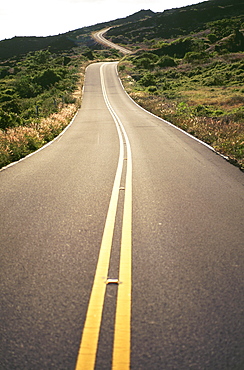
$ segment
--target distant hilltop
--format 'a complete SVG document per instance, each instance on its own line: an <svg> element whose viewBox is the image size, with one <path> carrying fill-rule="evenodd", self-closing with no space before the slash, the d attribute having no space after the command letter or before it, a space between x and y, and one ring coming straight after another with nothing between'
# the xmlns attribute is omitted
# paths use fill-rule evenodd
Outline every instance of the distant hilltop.
<svg viewBox="0 0 244 370"><path fill-rule="evenodd" d="M179 8L171 9L155 13L150 10L141 10L124 18L117 19L109 22L101 23L95 25L74 30L60 35L44 37L17 37L0 41L0 61L23 55L29 52L47 49L55 53L62 53L80 47L87 47L91 49L99 47L91 36L92 33L101 29L111 27L107 34L114 42L125 44L129 42L140 42L144 39L160 39L173 37L181 35L186 35L201 29L209 22L220 20L224 18L229 19L237 16L240 20L241 25L244 21L244 4L243 0L209 0L200 3Z"/></svg>
<svg viewBox="0 0 244 370"><path fill-rule="evenodd" d="M48 49L52 52L62 52L78 46L86 46L90 47L94 42L90 36L92 32L96 31L109 26L115 26L127 23L131 23L151 17L156 13L150 10L140 10L140 11L126 17L114 20L109 22L101 23L91 26L78 29L62 34L53 36L41 37L30 36L16 37L0 41L0 60L3 60L39 50Z"/></svg>

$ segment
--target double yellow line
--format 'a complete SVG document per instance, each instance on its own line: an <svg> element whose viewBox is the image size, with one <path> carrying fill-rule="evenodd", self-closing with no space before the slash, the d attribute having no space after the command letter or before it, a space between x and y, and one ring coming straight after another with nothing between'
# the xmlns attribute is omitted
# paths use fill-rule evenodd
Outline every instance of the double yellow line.
<svg viewBox="0 0 244 370"><path fill-rule="evenodd" d="M132 160L131 149L128 137L122 123L110 104L106 91L104 79L104 63L100 69L102 91L106 105L112 116L117 129L119 140L120 150L117 169L103 234L99 256L92 290L89 303L78 356L76 366L76 370L92 370L95 366L96 356L106 289L114 229L123 169L125 159L124 156L124 140L126 145L127 159L123 215L120 257L120 264L118 282L118 288L114 334L112 369L116 369L125 370L130 368L131 319L131 282L132 238Z"/></svg>

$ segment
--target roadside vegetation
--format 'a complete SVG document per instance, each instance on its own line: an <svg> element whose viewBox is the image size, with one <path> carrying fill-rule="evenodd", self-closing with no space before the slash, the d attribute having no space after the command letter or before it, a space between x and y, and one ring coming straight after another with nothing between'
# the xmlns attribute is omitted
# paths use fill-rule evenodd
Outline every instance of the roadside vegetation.
<svg viewBox="0 0 244 370"><path fill-rule="evenodd" d="M88 64L96 61L119 60L119 74L126 89L133 99L148 110L169 121L209 144L243 170L244 164L244 7L242 2L227 0L209 0L201 3L160 13L143 10L125 18L72 31L62 35L44 38L26 37L0 41L0 168L29 154L57 136L71 120L81 103L82 87L85 69ZM135 53L123 58L119 52L96 44L91 36L93 32L111 26L105 37L112 41L133 50Z"/></svg>
<svg viewBox="0 0 244 370"><path fill-rule="evenodd" d="M208 23L204 29L195 34L168 40L154 39L149 48L139 50L132 55L123 58L119 66L119 72L124 85L131 97L146 109L167 120L214 147L219 152L228 158L234 164L244 170L244 41L244 24L239 17L230 18Z"/></svg>
<svg viewBox="0 0 244 370"><path fill-rule="evenodd" d="M67 53L52 54L49 50L39 50L17 58L8 59L0 63L0 168L12 162L17 160L38 149L59 134L71 120L81 103L81 94L85 69L88 64L94 61L118 58L118 53L115 51L99 50L95 51L82 47Z"/></svg>

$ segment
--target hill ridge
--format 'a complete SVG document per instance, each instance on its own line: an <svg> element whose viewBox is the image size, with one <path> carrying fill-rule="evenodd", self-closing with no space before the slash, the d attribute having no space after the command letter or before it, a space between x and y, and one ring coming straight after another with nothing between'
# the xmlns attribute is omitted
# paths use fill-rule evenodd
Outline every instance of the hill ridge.
<svg viewBox="0 0 244 370"><path fill-rule="evenodd" d="M32 52L49 48L48 49L52 52L60 52L68 50L78 46L85 45L89 47L94 44L94 40L90 36L91 33L105 27L112 26L116 26L120 24L135 22L141 20L156 14L150 10L143 10L143 9L133 14L123 18L119 18L114 20L80 28L57 35L47 36L16 36L12 38L3 40L0 41L0 60L3 60Z"/></svg>

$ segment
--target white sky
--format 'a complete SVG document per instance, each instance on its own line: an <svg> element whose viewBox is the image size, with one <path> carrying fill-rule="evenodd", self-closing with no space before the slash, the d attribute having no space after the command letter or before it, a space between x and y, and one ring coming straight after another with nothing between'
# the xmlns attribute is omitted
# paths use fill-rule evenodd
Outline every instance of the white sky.
<svg viewBox="0 0 244 370"><path fill-rule="evenodd" d="M55 35L63 33L87 26L124 17L132 14L142 9L150 9L155 12L162 12L166 9L177 8L201 2L204 0L173 0L169 1L161 0L42 0L38 1L28 0L1 0L0 5L0 40L17 36L42 36Z"/></svg>

